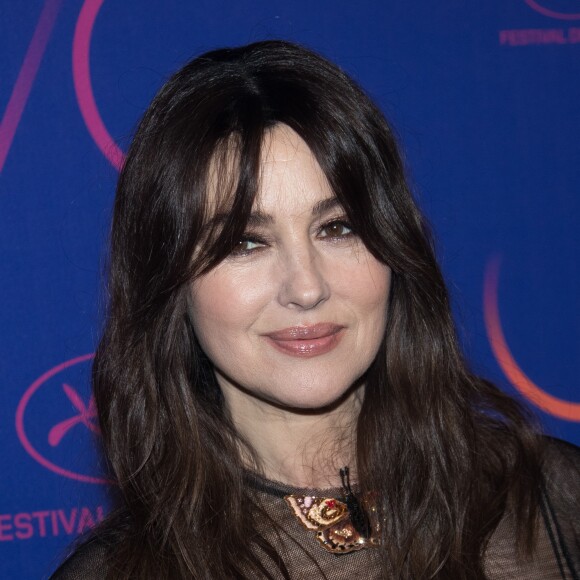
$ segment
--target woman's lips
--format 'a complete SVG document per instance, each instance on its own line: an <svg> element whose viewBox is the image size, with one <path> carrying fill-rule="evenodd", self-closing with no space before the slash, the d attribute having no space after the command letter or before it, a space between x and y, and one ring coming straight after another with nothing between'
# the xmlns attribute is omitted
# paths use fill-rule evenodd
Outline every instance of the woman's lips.
<svg viewBox="0 0 580 580"><path fill-rule="evenodd" d="M331 323L321 323L309 326L301 326L291 327L272 332L265 335L269 342L279 351L290 355L305 358L317 356L324 354L334 349L339 343L343 335L343 326Z"/></svg>

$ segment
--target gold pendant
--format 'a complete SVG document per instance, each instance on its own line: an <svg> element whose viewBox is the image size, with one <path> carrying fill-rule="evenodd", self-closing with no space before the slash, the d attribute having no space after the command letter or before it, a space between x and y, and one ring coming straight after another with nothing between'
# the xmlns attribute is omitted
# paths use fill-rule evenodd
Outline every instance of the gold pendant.
<svg viewBox="0 0 580 580"><path fill-rule="evenodd" d="M327 551L336 554L347 553L369 547L375 547L379 545L378 539L372 537L366 538L357 531L352 523L347 505L342 501L332 498L324 498L312 496L292 495L286 495L285 499L302 525L307 529L316 532L316 538Z"/></svg>

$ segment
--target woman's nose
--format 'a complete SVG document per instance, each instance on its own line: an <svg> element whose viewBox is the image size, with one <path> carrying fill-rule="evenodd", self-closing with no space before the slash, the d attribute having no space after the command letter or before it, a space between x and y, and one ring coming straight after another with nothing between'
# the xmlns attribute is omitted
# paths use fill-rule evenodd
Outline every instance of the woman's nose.
<svg viewBox="0 0 580 580"><path fill-rule="evenodd" d="M328 299L330 295L330 288L322 270L319 257L313 252L306 251L299 254L295 253L287 258L281 266L282 271L279 292L279 301L284 307L305 310L314 308Z"/></svg>

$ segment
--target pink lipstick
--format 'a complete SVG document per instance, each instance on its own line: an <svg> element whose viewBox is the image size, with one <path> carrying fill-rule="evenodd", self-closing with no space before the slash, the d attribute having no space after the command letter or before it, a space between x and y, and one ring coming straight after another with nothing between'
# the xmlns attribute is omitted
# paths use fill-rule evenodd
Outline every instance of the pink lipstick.
<svg viewBox="0 0 580 580"><path fill-rule="evenodd" d="M276 349L285 354L305 358L317 356L328 353L338 345L343 335L343 326L331 323L319 323L309 326L299 326L291 327L275 331L264 335L267 339Z"/></svg>

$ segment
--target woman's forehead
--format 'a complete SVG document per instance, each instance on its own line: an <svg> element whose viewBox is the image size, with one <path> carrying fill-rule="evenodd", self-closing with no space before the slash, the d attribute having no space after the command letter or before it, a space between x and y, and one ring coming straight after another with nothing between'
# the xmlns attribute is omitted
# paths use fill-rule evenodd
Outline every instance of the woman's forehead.
<svg viewBox="0 0 580 580"><path fill-rule="evenodd" d="M261 157L259 185L254 205L256 210L265 213L295 214L302 212L311 213L312 208L321 201L335 196L318 162L306 143L298 134L286 125L278 125L265 134Z"/></svg>
<svg viewBox="0 0 580 580"><path fill-rule="evenodd" d="M280 124L266 131L261 146L256 190L252 206L252 213L279 217L295 215L301 213L320 213L321 202L326 202L325 209L329 207L328 200L335 200L329 205L336 206L335 195L326 177L314 155L304 140L292 129L286 125ZM234 199L239 180L240 166L240 155L239 138L231 137L216 150L209 167L207 195L207 211L209 217L229 213L234 203Z"/></svg>

